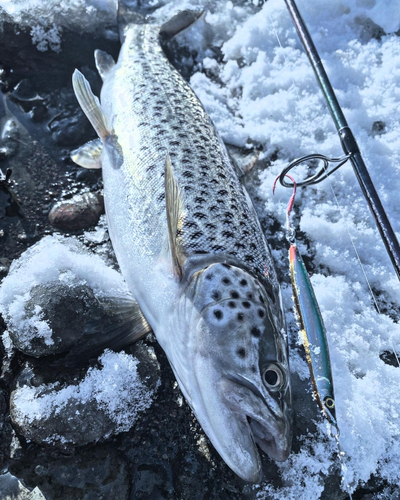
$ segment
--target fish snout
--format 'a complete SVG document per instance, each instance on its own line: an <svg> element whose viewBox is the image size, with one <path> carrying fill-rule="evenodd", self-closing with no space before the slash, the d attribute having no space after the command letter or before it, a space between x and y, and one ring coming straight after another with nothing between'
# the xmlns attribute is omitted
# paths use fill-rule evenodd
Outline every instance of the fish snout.
<svg viewBox="0 0 400 500"><path fill-rule="evenodd" d="M256 386L245 380L238 379L236 380L227 380L221 381L221 390L223 386L224 398L228 407L242 418L246 420L248 431L251 434L254 441L271 459L281 462L286 460L290 454L292 442L292 415L291 406L286 403L285 398L278 398L278 400L264 391L259 390Z"/></svg>

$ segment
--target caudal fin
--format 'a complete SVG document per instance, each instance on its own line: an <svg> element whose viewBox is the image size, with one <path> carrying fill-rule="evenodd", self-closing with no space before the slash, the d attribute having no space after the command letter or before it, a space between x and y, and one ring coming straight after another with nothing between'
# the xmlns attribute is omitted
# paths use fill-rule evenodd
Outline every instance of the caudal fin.
<svg viewBox="0 0 400 500"><path fill-rule="evenodd" d="M121 42L123 42L125 37L124 33L127 25L134 24L162 24L160 31L161 41L167 41L180 32L188 27L201 17L204 11L197 11L185 10L178 13L170 19L156 22L152 19L152 15L156 10L160 8L160 3L157 3L157 7L154 7L154 1L150 0L118 0L118 8L117 17Z"/></svg>

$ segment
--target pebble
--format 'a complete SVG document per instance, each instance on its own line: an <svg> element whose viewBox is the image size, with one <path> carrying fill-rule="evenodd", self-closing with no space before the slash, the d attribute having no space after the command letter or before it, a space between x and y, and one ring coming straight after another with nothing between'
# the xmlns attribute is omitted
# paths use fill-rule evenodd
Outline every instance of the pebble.
<svg viewBox="0 0 400 500"><path fill-rule="evenodd" d="M69 200L61 201L55 204L50 211L49 218L51 224L58 229L66 231L74 231L88 228L97 224L100 217L104 212L104 200L101 192L89 193L78 194L74 196Z"/></svg>

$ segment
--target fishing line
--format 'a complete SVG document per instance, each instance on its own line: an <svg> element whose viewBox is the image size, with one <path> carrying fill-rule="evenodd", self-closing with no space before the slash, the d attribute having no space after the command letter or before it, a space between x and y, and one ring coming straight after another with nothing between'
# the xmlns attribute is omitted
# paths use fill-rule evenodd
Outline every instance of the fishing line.
<svg viewBox="0 0 400 500"><path fill-rule="evenodd" d="M360 258L359 253L356 247L353 236L351 234L347 222L346 218L343 214L341 206L339 205L337 197L334 191L332 183L328 176L328 181L334 198L338 209L340 213L345 225L346 231L350 240L357 259L360 266L374 303L376 309L379 315L382 315L381 311L369 280L365 270L365 268ZM391 338L389 336L388 340L399 367L400 367L400 362L396 351L392 342Z"/></svg>

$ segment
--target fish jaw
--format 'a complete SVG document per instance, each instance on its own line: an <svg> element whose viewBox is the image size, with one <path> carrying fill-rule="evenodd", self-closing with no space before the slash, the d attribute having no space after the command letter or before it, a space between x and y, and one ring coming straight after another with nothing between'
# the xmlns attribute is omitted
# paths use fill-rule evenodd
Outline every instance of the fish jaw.
<svg viewBox="0 0 400 500"><path fill-rule="evenodd" d="M193 377L196 382L196 390L187 395L186 390L180 385L202 428L221 457L230 468L234 472L244 481L252 483L259 483L262 479L262 471L260 458L251 428L244 414L234 411L227 405L222 390L224 385L221 381L220 375L208 358L196 357L193 364Z"/></svg>
<svg viewBox="0 0 400 500"><path fill-rule="evenodd" d="M238 380L224 380L220 385L220 390L223 395L227 406L236 412L245 415L255 443L272 459L281 462L285 461L290 454L292 441L292 414L290 402L290 391L287 391L279 404L264 391L260 395L260 391L253 382L249 381L244 385ZM284 400L288 400L289 404Z"/></svg>

